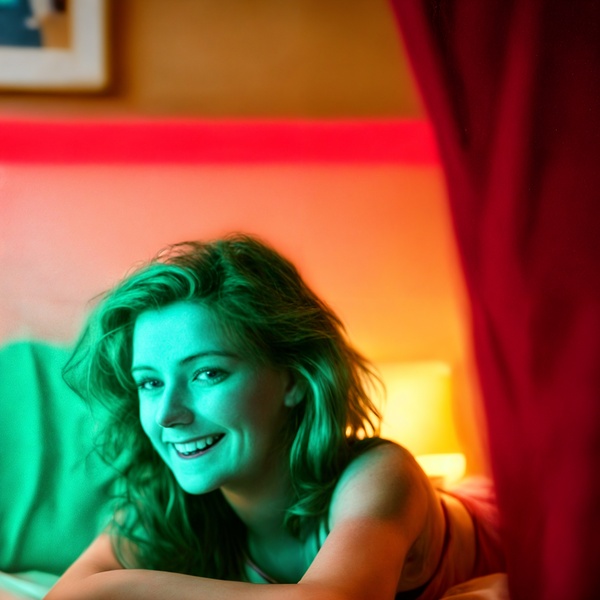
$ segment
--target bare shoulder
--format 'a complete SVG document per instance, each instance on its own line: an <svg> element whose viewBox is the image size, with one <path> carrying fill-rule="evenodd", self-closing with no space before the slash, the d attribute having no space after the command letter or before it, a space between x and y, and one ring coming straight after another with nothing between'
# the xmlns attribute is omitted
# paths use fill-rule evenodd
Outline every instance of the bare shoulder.
<svg viewBox="0 0 600 600"><path fill-rule="evenodd" d="M432 492L428 479L412 455L406 449L392 442L385 442L366 450L352 460L342 474L333 493L330 512L330 524L333 528L340 520L360 516L404 521L404 531L411 537L411 533L416 536L425 519Z"/></svg>
<svg viewBox="0 0 600 600"><path fill-rule="evenodd" d="M393 443L382 443L359 452L342 473L332 495L329 517L330 532L302 581L326 584L345 593L347 598L392 598L401 585L409 589L406 576L407 568L411 571L415 553L413 548L420 545L419 540L429 536L428 527L433 504L431 494L435 495L422 471L410 453ZM411 585L415 578L411 576Z"/></svg>

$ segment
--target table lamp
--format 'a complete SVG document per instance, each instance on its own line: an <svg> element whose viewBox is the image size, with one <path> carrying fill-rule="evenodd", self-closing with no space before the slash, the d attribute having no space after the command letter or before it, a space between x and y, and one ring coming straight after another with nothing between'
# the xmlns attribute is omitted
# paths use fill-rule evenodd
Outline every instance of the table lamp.
<svg viewBox="0 0 600 600"><path fill-rule="evenodd" d="M463 477L466 469L466 460L457 437L452 411L452 370L448 364L435 361L422 362L379 363L375 365L381 376L386 388L387 393L385 398L379 397L383 418L380 436L394 441L408 449L415 457L434 484L443 487L456 482Z"/></svg>

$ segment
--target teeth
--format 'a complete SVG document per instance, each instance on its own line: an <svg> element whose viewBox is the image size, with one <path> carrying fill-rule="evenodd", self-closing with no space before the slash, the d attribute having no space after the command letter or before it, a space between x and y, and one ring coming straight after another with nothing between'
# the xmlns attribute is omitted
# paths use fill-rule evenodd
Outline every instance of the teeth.
<svg viewBox="0 0 600 600"><path fill-rule="evenodd" d="M213 445L223 436L208 436L206 437L192 442L184 443L173 443L177 451L182 454L190 454L195 452L204 450Z"/></svg>

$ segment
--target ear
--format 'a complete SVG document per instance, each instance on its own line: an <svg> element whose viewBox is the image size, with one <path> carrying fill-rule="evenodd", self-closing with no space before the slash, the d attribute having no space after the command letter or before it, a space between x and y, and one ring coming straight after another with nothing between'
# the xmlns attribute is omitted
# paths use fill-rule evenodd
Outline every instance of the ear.
<svg viewBox="0 0 600 600"><path fill-rule="evenodd" d="M307 383L305 379L297 374L289 373L289 377L286 388L284 398L284 405L289 408L292 408L296 406L304 399L307 388Z"/></svg>

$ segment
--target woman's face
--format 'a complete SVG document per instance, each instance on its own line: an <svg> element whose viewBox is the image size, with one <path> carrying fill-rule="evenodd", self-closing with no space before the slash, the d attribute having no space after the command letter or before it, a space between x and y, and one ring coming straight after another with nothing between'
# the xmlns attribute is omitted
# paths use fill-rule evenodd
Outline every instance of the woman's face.
<svg viewBox="0 0 600 600"><path fill-rule="evenodd" d="M134 329L132 375L138 387L141 425L158 453L173 472L181 487L190 494L202 494L220 488L233 494L244 494L262 483L276 470L281 458L275 447L280 441L289 406L294 405L296 395L287 372L254 365L239 355L225 336L211 310L204 305L188 302L177 302L161 309L144 312L137 318Z"/></svg>

